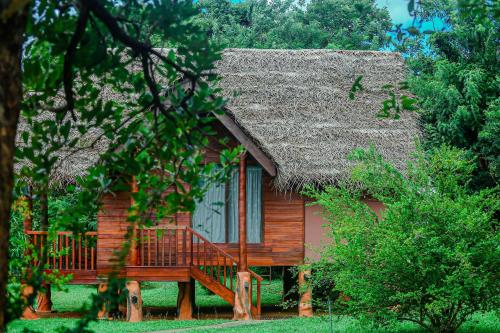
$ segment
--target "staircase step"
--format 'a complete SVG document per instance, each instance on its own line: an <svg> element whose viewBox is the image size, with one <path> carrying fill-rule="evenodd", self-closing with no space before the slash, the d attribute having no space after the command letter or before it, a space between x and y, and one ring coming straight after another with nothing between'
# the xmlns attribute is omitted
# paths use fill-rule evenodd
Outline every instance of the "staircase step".
<svg viewBox="0 0 500 333"><path fill-rule="evenodd" d="M234 301L235 293L231 290L226 287L219 282L213 279L209 276L204 273L203 271L196 267L191 267L191 276L200 283L211 291L219 296L232 305L234 305Z"/></svg>

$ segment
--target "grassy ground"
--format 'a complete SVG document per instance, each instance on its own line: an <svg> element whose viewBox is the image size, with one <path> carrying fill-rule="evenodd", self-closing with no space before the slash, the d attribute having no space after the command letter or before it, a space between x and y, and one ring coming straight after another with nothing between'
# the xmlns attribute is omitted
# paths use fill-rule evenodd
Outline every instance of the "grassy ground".
<svg viewBox="0 0 500 333"><path fill-rule="evenodd" d="M297 318L267 321L239 327L211 328L204 329L200 327L223 323L223 320L199 320L187 321L165 320L152 320L139 323L128 323L121 321L102 321L92 324L90 328L99 333L107 333L118 332L122 333L135 332L143 332L184 328L193 328L192 332L209 333L219 332L236 333L250 332L261 333L298 333L321 332L329 332L330 322L328 316L309 318ZM344 317L333 317L333 333L361 333L368 332L375 333L390 332L419 333L424 331L411 323L403 323L391 329L371 329L350 318ZM26 327L43 333L54 332L58 327L65 326L69 327L75 324L76 319L53 319L42 319L35 321L16 321L10 324L8 333L21 333ZM500 332L500 321L496 314L477 315L460 329L460 333L495 333Z"/></svg>
<svg viewBox="0 0 500 333"><path fill-rule="evenodd" d="M58 291L54 290L52 298L53 302L53 310L57 312L79 312L83 306L87 303L92 293L96 293L97 286L70 285L63 291ZM146 307L161 308L175 308L177 299L178 288L176 283L149 282L141 284L141 291L143 298L143 305ZM196 288L196 305L201 308L208 308L229 306L229 304L216 295L210 293L197 283ZM261 301L263 306L270 306L279 304L281 301L281 294L282 282L278 280L273 280L270 285L262 285L262 297Z"/></svg>
<svg viewBox="0 0 500 333"><path fill-rule="evenodd" d="M293 333L330 332L330 322L328 317L316 317L312 318L297 318L269 321L249 326L236 327L224 329L224 333L241 333L245 332L266 333ZM391 329L371 329L350 318L342 317L335 317L333 320L333 332L338 333L363 333L368 332L375 333L390 332L417 333L425 332L411 323L403 323ZM494 314L488 314L476 316L462 327L459 332L464 333L496 333L500 332L500 319ZM201 329L195 331L198 333L212 333L217 332L217 329Z"/></svg>
<svg viewBox="0 0 500 333"><path fill-rule="evenodd" d="M224 320L193 320L189 321L167 320L151 320L138 323L130 323L123 321L101 321L95 322L90 325L90 329L97 333L132 333L165 330L181 328L187 328L217 324L225 322ZM23 333L25 328L33 330L42 333L50 333L57 332L57 329L63 327L73 327L78 319L46 318L48 319L40 319L33 321L27 321L17 320L9 324L7 333Z"/></svg>
<svg viewBox="0 0 500 333"><path fill-rule="evenodd" d="M217 312L224 310L230 314L231 310L227 303L198 285L196 291L196 298L198 309L206 315L199 318L212 318L208 320L195 320L191 321L163 320L167 318L172 318L174 314L177 294L177 283L148 283L142 285L142 291L146 321L139 323L128 323L120 320L95 322L89 327L96 332L103 333L118 332L122 333L135 332L145 332L183 328L191 328L197 332L217 332L222 331L230 333L246 332L265 333L281 332L286 333L299 332L329 332L330 323L328 317L302 318L283 319L263 322L249 326L201 329L200 326L207 326L227 322L224 316L219 316ZM96 292L96 286L68 286L67 291L53 291L53 308L57 316L78 316L78 312L88 300L90 295ZM46 318L33 321L14 321L9 326L9 333L22 333L26 327L43 333L54 332L61 326L72 327L78 319L74 318ZM493 333L500 332L500 319L497 315L490 313L482 315L478 315L464 325L460 332L483 333ZM389 331L372 329L363 326L357 321L347 317L334 317L333 324L333 332L352 333L371 332L376 333ZM265 307L277 307L281 300L281 281L274 281L269 285L263 285L262 290L262 302ZM413 324L403 323L391 331L410 333L423 332ZM267 315L265 310L263 316Z"/></svg>

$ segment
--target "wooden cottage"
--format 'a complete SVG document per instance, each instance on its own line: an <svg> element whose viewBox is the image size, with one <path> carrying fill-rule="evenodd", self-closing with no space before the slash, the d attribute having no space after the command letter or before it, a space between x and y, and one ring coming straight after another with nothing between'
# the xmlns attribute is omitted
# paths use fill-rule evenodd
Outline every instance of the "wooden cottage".
<svg viewBox="0 0 500 333"><path fill-rule="evenodd" d="M171 223L159 223L155 228L138 230L138 241L133 244L128 263L122 273L131 281L179 281L179 318L191 318L193 281L197 281L234 306L236 318L254 318L260 315L260 277L247 268L251 266L296 266L315 256L306 245L318 246L322 238L321 220L317 207L306 206L307 199L299 193L304 184L333 184L346 175L351 166L345 157L355 148L373 145L387 158L402 167L413 148L418 131L415 116L404 114L400 120L380 120L376 115L387 96L381 87L387 84L396 85L404 79L404 67L402 57L396 53L365 51L227 49L217 67L222 77L221 85L229 100L226 114L219 117L215 127L219 137L227 137L232 146L243 145L247 152L240 162L239 169L226 184L212 184L193 214L178 212ZM130 192L123 192L103 198L95 232L86 234L87 240L94 238L95 242L76 243L70 234L60 231L58 245L71 248L66 255L53 259L52 267L73 275L72 284L102 284L112 269L112 254L122 246L127 225L127 211L131 204ZM363 88L352 101L348 96L355 79L363 75ZM216 137L205 155L205 161L218 161ZM45 232L26 230L35 244L42 244ZM63 168L69 178L77 176L68 160ZM84 152L90 166L95 159L95 152ZM380 209L381 203L368 202L375 209ZM301 310L307 311L307 304L302 304ZM48 310L44 302L40 310Z"/></svg>

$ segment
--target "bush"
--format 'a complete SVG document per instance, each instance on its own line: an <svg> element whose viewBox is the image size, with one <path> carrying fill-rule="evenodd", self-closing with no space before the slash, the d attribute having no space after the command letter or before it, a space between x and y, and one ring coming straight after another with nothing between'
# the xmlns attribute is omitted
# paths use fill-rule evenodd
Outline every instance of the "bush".
<svg viewBox="0 0 500 333"><path fill-rule="evenodd" d="M337 311L369 319L374 323L387 324L397 321L412 321L432 332L455 332L473 313L498 309L500 292L498 274L500 239L497 232L500 203L500 192L498 187L476 193L469 192L467 188L475 164L467 159L464 151L442 147L427 155L419 152L404 174L389 164L373 149L355 151L351 157L359 162L352 172L350 179L336 187L329 187L321 191L310 188L305 192L324 208L326 218L329 222L329 231L332 242L322 254L320 265L327 268L318 271L324 273L313 276L313 280L321 281L326 273L334 278L336 289L346 295L338 298L335 304ZM383 202L386 208L380 220L361 199L367 195Z"/></svg>

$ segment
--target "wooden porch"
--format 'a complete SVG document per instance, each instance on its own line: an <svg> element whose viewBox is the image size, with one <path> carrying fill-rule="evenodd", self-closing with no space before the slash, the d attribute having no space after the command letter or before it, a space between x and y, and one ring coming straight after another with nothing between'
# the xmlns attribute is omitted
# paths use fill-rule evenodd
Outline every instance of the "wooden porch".
<svg viewBox="0 0 500 333"><path fill-rule="evenodd" d="M194 279L232 305L234 305L236 288L236 275L238 267L238 261L233 257L188 226L168 226L142 229L137 230L136 257L135 264L128 262L120 269L119 276L135 281L165 281L188 282ZM26 231L32 245L40 251L46 246L48 254L46 263L47 271L52 272L56 271L63 275L72 275L71 284L98 284L106 281L110 270L101 270L98 264L97 232L88 232L82 235L75 235L71 232L60 231L50 240L48 231ZM249 269L251 280L249 291L250 299L254 299L251 309L254 318L259 318L261 311L261 277ZM32 265L40 265L39 259L34 259Z"/></svg>

